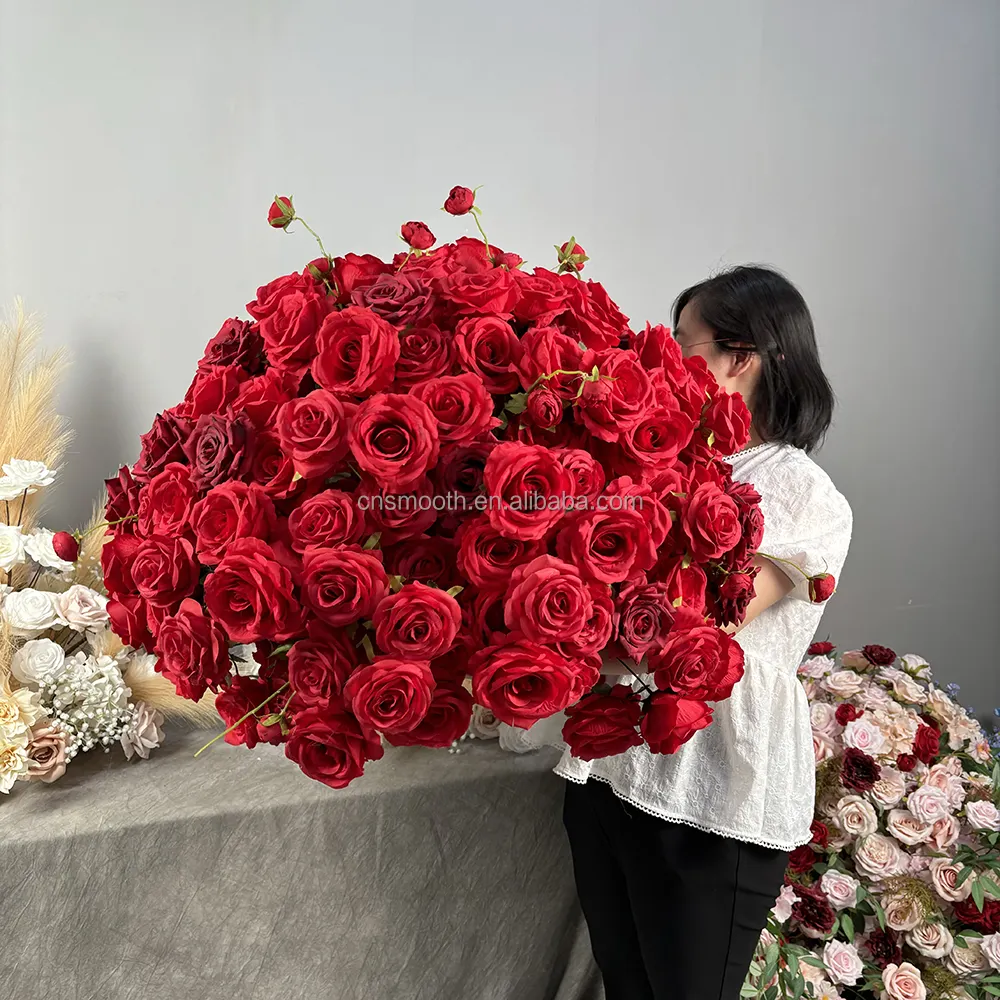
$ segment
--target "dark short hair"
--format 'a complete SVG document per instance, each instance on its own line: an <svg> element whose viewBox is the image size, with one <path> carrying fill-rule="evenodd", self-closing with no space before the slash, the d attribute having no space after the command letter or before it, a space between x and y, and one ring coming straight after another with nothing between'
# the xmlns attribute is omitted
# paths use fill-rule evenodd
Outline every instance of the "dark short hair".
<svg viewBox="0 0 1000 1000"><path fill-rule="evenodd" d="M673 321L676 328L682 309L694 303L702 321L715 333L718 348L733 353L752 351L761 357L761 372L754 402L753 420L759 434L764 441L786 443L810 452L820 445L831 423L835 397L821 366L812 318L802 295L788 279L770 268L743 264L724 271L684 290L673 303Z"/></svg>

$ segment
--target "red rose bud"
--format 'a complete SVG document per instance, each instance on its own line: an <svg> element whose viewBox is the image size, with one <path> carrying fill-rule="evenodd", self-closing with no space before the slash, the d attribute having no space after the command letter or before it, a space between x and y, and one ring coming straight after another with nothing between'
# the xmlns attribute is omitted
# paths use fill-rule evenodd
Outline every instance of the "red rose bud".
<svg viewBox="0 0 1000 1000"><path fill-rule="evenodd" d="M905 773L913 771L918 762L916 757L910 754L901 754L897 756L896 763L898 769Z"/></svg>
<svg viewBox="0 0 1000 1000"><path fill-rule="evenodd" d="M563 404L562 399L552 390L546 387L541 387L534 390L528 395L526 407L526 414L533 425L541 429L551 428L559 424L562 418Z"/></svg>
<svg viewBox="0 0 1000 1000"><path fill-rule="evenodd" d="M65 531L61 531L54 534L52 540L52 546L55 553L59 558L68 562L75 563L79 554L79 543L72 535Z"/></svg>
<svg viewBox="0 0 1000 1000"><path fill-rule="evenodd" d="M557 249L559 266L558 273L576 273L582 271L586 262L589 258L583 248L578 243L572 238Z"/></svg>
<svg viewBox="0 0 1000 1000"><path fill-rule="evenodd" d="M853 705L848 703L842 703L836 708L835 716L837 721L841 726L845 726L850 722L859 718L863 713Z"/></svg>
<svg viewBox="0 0 1000 1000"><path fill-rule="evenodd" d="M814 603L822 603L828 600L835 593L836 583L834 575L823 573L809 578L809 593L810 601Z"/></svg>
<svg viewBox="0 0 1000 1000"><path fill-rule="evenodd" d="M457 216L467 214L473 208L475 196L474 191L466 187L458 186L454 186L451 190L443 206L445 211L452 215Z"/></svg>
<svg viewBox="0 0 1000 1000"><path fill-rule="evenodd" d="M932 763L940 751L940 733L937 729L927 725L920 725L914 738L913 747L913 755L920 761L928 765Z"/></svg>
<svg viewBox="0 0 1000 1000"><path fill-rule="evenodd" d="M517 253L505 252L496 255L493 259L494 266L499 267L506 267L509 271L517 270L525 262Z"/></svg>
<svg viewBox="0 0 1000 1000"><path fill-rule="evenodd" d="M815 820L811 823L811 843L823 848L827 847L829 840L829 830L825 823Z"/></svg>
<svg viewBox="0 0 1000 1000"><path fill-rule="evenodd" d="M892 664L896 658L896 653L887 647L870 643L862 648L862 653L869 662L875 666L887 666Z"/></svg>
<svg viewBox="0 0 1000 1000"><path fill-rule="evenodd" d="M835 645L827 641L812 642L807 651L808 655L813 656L830 655L835 649Z"/></svg>
<svg viewBox="0 0 1000 1000"><path fill-rule="evenodd" d="M809 845L802 845L790 853L788 864L788 868L793 872L800 874L810 871L818 859L817 855Z"/></svg>
<svg viewBox="0 0 1000 1000"><path fill-rule="evenodd" d="M290 197L280 196L276 196L271 205L268 212L268 221L271 227L285 229L295 219L295 211Z"/></svg>
<svg viewBox="0 0 1000 1000"><path fill-rule="evenodd" d="M424 251L430 248L434 243L436 238L427 226L421 222L412 221L404 224L401 228L401 235L403 239L412 249Z"/></svg>
<svg viewBox="0 0 1000 1000"><path fill-rule="evenodd" d="M327 257L318 257L306 265L305 271L318 280L322 280L331 274L333 266L332 261Z"/></svg>

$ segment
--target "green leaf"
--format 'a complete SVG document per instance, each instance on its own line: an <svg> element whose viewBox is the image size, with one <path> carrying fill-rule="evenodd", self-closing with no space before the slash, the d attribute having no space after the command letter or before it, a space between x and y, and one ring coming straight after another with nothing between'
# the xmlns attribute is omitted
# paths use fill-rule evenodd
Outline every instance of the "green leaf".
<svg viewBox="0 0 1000 1000"><path fill-rule="evenodd" d="M381 536L381 532L375 532L366 540L363 546L363 549L368 550L372 550L378 547Z"/></svg>
<svg viewBox="0 0 1000 1000"><path fill-rule="evenodd" d="M503 408L511 414L520 414L525 410L527 402L528 394L524 392L520 392L511 395Z"/></svg>
<svg viewBox="0 0 1000 1000"><path fill-rule="evenodd" d="M829 938L836 938L840 930L841 924L841 919L839 915L835 920L831 930L829 933Z"/></svg>
<svg viewBox="0 0 1000 1000"><path fill-rule="evenodd" d="M961 886L973 872L972 866L967 865L961 869L956 878L956 886Z"/></svg>
<svg viewBox="0 0 1000 1000"><path fill-rule="evenodd" d="M757 987L747 983L746 983L741 987L740 996L742 998L752 998L758 995Z"/></svg>
<svg viewBox="0 0 1000 1000"><path fill-rule="evenodd" d="M980 875L980 882L986 891L990 892L995 897L1000 897L1000 885L991 877L987 875Z"/></svg>
<svg viewBox="0 0 1000 1000"><path fill-rule="evenodd" d="M370 638L366 635L363 639L361 645L369 661L371 662L375 659L373 646Z"/></svg>
<svg viewBox="0 0 1000 1000"><path fill-rule="evenodd" d="M853 942L854 936L854 926L853 921L849 914L844 913L841 919L841 924L844 935L848 942Z"/></svg>
<svg viewBox="0 0 1000 1000"><path fill-rule="evenodd" d="M763 1000L777 1000L778 994L778 988L776 984L767 989L764 996Z"/></svg>
<svg viewBox="0 0 1000 1000"><path fill-rule="evenodd" d="M982 912L984 908L985 895L981 879L977 878L972 884L972 888L971 895L979 911Z"/></svg>
<svg viewBox="0 0 1000 1000"><path fill-rule="evenodd" d="M800 960L801 964L809 965L816 968L825 969L826 967L824 961L813 954L801 956Z"/></svg>
<svg viewBox="0 0 1000 1000"><path fill-rule="evenodd" d="M994 996L1000 997L1000 990L995 986L985 983L981 983L981 988L991 995Z"/></svg>
<svg viewBox="0 0 1000 1000"><path fill-rule="evenodd" d="M461 585L457 585L450 588L446 591L446 594L451 597L457 597L465 588Z"/></svg>
<svg viewBox="0 0 1000 1000"><path fill-rule="evenodd" d="M390 590L393 594L400 591L404 583L404 577L400 575L390 575L388 579Z"/></svg>
<svg viewBox="0 0 1000 1000"><path fill-rule="evenodd" d="M884 931L886 928L885 914L881 905L874 897L870 897L870 902L875 912L875 915L880 927Z"/></svg>
<svg viewBox="0 0 1000 1000"><path fill-rule="evenodd" d="M789 973L793 976L797 978L800 974L799 960L794 952L788 952L786 956L787 965Z"/></svg>

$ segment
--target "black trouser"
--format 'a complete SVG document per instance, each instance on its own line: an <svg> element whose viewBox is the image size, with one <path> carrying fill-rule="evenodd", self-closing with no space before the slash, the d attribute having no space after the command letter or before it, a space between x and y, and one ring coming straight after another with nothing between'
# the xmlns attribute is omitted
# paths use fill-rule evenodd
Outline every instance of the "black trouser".
<svg viewBox="0 0 1000 1000"><path fill-rule="evenodd" d="M730 839L653 817L618 798L606 783L591 780L584 786L567 781L564 818L571 845L577 888L589 931L594 955L603 977L607 1000L736 1000L768 914L781 888L788 853Z"/></svg>

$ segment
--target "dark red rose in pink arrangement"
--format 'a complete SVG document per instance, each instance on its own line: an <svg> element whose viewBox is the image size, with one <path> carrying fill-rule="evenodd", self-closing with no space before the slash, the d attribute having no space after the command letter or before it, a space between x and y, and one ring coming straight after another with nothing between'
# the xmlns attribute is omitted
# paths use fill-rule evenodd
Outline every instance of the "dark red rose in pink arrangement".
<svg viewBox="0 0 1000 1000"><path fill-rule="evenodd" d="M845 726L851 721L860 718L863 712L855 706L849 703L840 703L835 710L835 716L836 720L841 726Z"/></svg>
<svg viewBox="0 0 1000 1000"><path fill-rule="evenodd" d="M829 933L836 920L836 916L820 887L797 885L795 891L797 898L792 907L792 917L809 936L822 937Z"/></svg>
<svg viewBox="0 0 1000 1000"><path fill-rule="evenodd" d="M516 727L566 712L564 738L578 758L592 760L637 748L672 754L713 720L709 703L727 698L744 673L741 647L721 628L745 620L765 530L760 497L725 461L748 437L749 414L739 397L721 390L703 358L686 358L667 327L648 324L636 332L600 282L580 280L588 255L575 241L556 240L551 266L526 269L521 255L472 236L439 244L424 222L408 222L399 232L408 244L390 258L306 248L299 270L259 286L243 317L225 319L198 359L183 400L154 418L134 464L108 483L108 537L101 553L110 622L123 641L157 654L161 672L190 700L212 691L232 744L279 743L306 774L337 788L357 779L385 745L448 748L465 734L475 705ZM445 196L442 221L469 214L481 230L484 218L476 190L457 185ZM645 683L607 690L600 667L608 659L633 660ZM284 195L267 212L271 226L318 237ZM843 758L844 783L857 791L873 780L870 758L849 754ZM911 768L941 752L925 725L915 739ZM259 676L243 676L231 647L252 643ZM830 574L806 577L815 600L829 596L836 582ZM877 647L865 647L872 664L887 663ZM53 541L75 559L75 541Z"/></svg>
<svg viewBox="0 0 1000 1000"><path fill-rule="evenodd" d="M829 844L830 831L826 824L818 820L814 820L811 825L811 839L810 843L824 849Z"/></svg>
<svg viewBox="0 0 1000 1000"><path fill-rule="evenodd" d="M902 951L895 934L891 929L886 928L885 931L876 926L867 934L860 948L869 955L874 964L883 970L890 963L899 965L903 959Z"/></svg>
<svg viewBox="0 0 1000 1000"><path fill-rule="evenodd" d="M940 752L941 735L939 730L928 725L922 723L918 728L913 743L913 755L924 764L932 764Z"/></svg>
<svg viewBox="0 0 1000 1000"><path fill-rule="evenodd" d="M972 897L954 904L954 912L957 919L963 924L976 930L985 935L1000 933L1000 900L992 899L985 900L981 911Z"/></svg>
<svg viewBox="0 0 1000 1000"><path fill-rule="evenodd" d="M808 845L801 845L791 852L788 867L790 871L798 874L802 874L811 871L815 864L820 860L820 856Z"/></svg>
<svg viewBox="0 0 1000 1000"><path fill-rule="evenodd" d="M809 656L826 656L832 653L836 647L831 643L827 641L818 641L812 643L808 648L807 652Z"/></svg>
<svg viewBox="0 0 1000 1000"><path fill-rule="evenodd" d="M841 770L841 783L847 788L860 793L870 791L881 777L881 765L873 758L864 752L848 746L844 751Z"/></svg>
<svg viewBox="0 0 1000 1000"><path fill-rule="evenodd" d="M874 666L889 666L896 660L896 653L887 647L870 643L862 648L862 652L866 659Z"/></svg>
<svg viewBox="0 0 1000 1000"><path fill-rule="evenodd" d="M570 748L573 756L587 761L623 753L632 747L642 745L643 739L638 730L642 709L640 701L629 686L616 684L607 695L589 694L566 710L567 721L562 732L563 738Z"/></svg>

